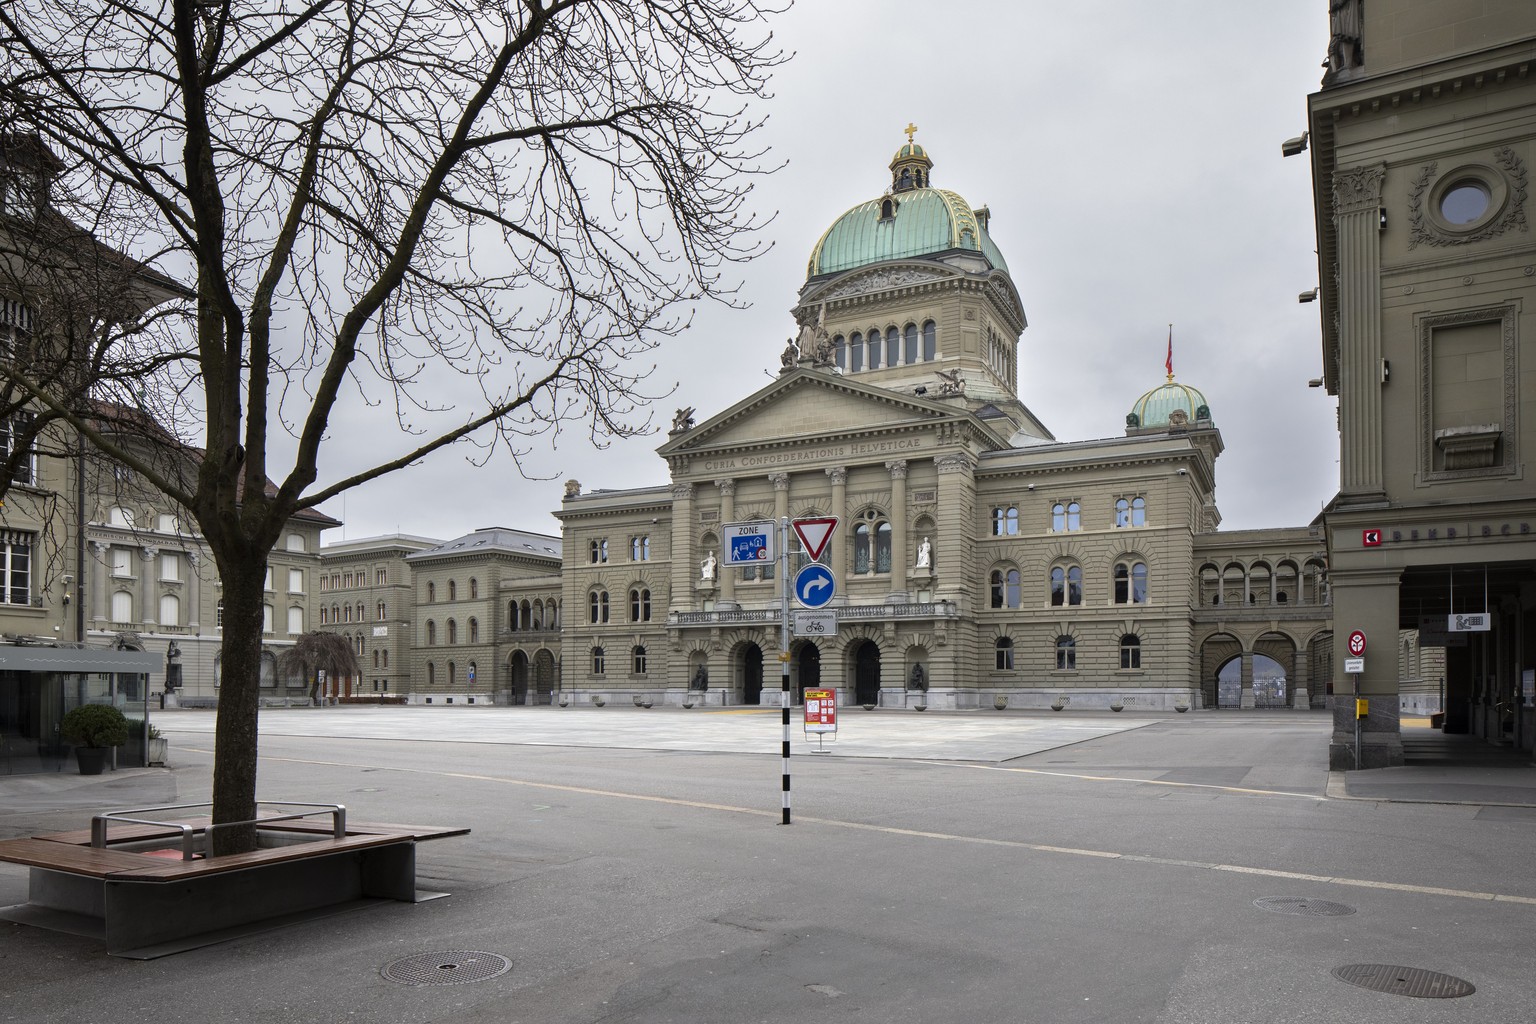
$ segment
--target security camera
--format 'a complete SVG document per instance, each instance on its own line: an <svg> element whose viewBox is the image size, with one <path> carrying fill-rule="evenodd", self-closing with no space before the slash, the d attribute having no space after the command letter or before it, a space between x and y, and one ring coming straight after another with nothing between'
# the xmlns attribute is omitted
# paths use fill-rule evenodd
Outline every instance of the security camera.
<svg viewBox="0 0 1536 1024"><path fill-rule="evenodd" d="M1299 136L1285 140L1282 144L1282 156L1287 157L1299 155L1307 150L1309 132L1304 132Z"/></svg>
<svg viewBox="0 0 1536 1024"><path fill-rule="evenodd" d="M63 582L66 584L70 584L74 582L75 576L66 573L63 577Z"/></svg>
<svg viewBox="0 0 1536 1024"><path fill-rule="evenodd" d="M1188 475L1188 470L1183 468L1177 469L1177 475L1184 476Z"/></svg>

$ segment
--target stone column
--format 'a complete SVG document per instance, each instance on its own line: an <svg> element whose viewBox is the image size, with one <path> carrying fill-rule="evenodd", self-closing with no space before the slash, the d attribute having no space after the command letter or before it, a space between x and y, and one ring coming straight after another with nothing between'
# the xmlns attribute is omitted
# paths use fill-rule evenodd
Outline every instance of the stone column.
<svg viewBox="0 0 1536 1024"><path fill-rule="evenodd" d="M892 565L887 603L904 603L908 600L907 579L908 568L907 541L909 527L907 512L907 489L908 461L896 460L884 463L891 476L892 497L889 517L892 533Z"/></svg>
<svg viewBox="0 0 1536 1024"><path fill-rule="evenodd" d="M1350 633L1357 629L1365 633L1369 643L1364 659L1364 672L1359 678L1360 696L1369 700L1368 715L1361 725L1360 768L1394 767L1403 763L1396 643L1398 632L1401 573L1398 569L1369 567L1358 569L1345 567L1329 571L1335 624L1332 665L1334 728L1329 750L1330 770L1355 769L1355 738L1354 677L1344 671Z"/></svg>
<svg viewBox="0 0 1536 1024"><path fill-rule="evenodd" d="M1256 703L1253 687L1253 653L1249 651L1244 651L1241 656L1239 709L1255 709Z"/></svg>
<svg viewBox="0 0 1536 1024"><path fill-rule="evenodd" d="M1309 670L1310 654L1308 649L1301 648L1296 651L1291 690L1293 707L1299 710L1306 710L1310 709Z"/></svg>
<svg viewBox="0 0 1536 1024"><path fill-rule="evenodd" d="M738 568L727 566L726 551L722 550L719 555L720 605L721 610L735 610L735 590ZM715 481L721 493L721 525L734 521L734 497L736 482L732 479L723 479Z"/></svg>
<svg viewBox="0 0 1536 1024"><path fill-rule="evenodd" d="M201 607L201 557L198 552L189 550L185 554L187 566L187 626L194 633L200 632ZM315 611L317 604L314 595L318 589L318 567L311 574L310 597L307 602L306 615L306 622L312 624L317 621Z"/></svg>
<svg viewBox="0 0 1536 1024"><path fill-rule="evenodd" d="M827 556L827 563L838 580L847 580L849 570L846 540L852 527L847 514L847 468L843 466L828 467L825 471L832 485L832 499L828 514L838 518L839 524L829 542L830 550ZM833 599L834 604L846 604L846 594L842 593Z"/></svg>
<svg viewBox="0 0 1536 1024"><path fill-rule="evenodd" d="M937 522L935 546L942 551L946 564L965 567L975 563L974 485L975 459L966 452L955 451L938 457L935 461L938 478ZM965 572L943 574L935 596L942 599L963 600L970 592L969 574Z"/></svg>
<svg viewBox="0 0 1536 1024"><path fill-rule="evenodd" d="M694 487L692 483L675 483L671 489L672 507L671 532L671 581L669 607L671 611L689 610L694 606L693 585L700 577L700 563L704 553L694 551L692 543L695 527L695 513L693 505Z"/></svg>
<svg viewBox="0 0 1536 1024"><path fill-rule="evenodd" d="M789 498L790 476L787 472L770 474L769 479L774 488L775 496L774 524L776 544L778 540L777 532L779 524L789 515ZM790 535L784 542L793 545L793 531L790 531ZM791 575L794 571L794 565L791 561L790 568ZM777 557L774 564L777 566ZM776 670L779 665L775 664Z"/></svg>
<svg viewBox="0 0 1536 1024"><path fill-rule="evenodd" d="M105 542L93 540L90 544L91 551L90 574L89 580L84 582L88 590L92 612L93 628L105 630L108 619L110 594L112 582L110 566L107 561L107 553L110 547Z"/></svg>
<svg viewBox="0 0 1536 1024"><path fill-rule="evenodd" d="M1341 502L1384 498L1381 378L1382 358L1380 276L1381 272L1382 186L1386 168L1384 164L1336 171L1333 180L1334 223L1338 258L1337 276L1338 296L1339 389Z"/></svg>
<svg viewBox="0 0 1536 1024"><path fill-rule="evenodd" d="M141 607L138 621L147 626L156 625L158 620L158 607L155 598L157 587L158 560L159 548L147 546L140 549L141 569L140 591L141 595Z"/></svg>

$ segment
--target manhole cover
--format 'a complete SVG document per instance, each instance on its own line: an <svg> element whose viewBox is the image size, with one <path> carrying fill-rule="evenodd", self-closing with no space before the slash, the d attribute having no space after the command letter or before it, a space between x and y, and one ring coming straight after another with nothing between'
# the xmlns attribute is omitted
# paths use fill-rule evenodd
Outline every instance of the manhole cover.
<svg viewBox="0 0 1536 1024"><path fill-rule="evenodd" d="M412 955L393 962L384 967L381 972L388 980L407 985L451 985L482 981L499 976L510 970L511 962L508 958L489 952L463 950L431 952Z"/></svg>
<svg viewBox="0 0 1536 1024"><path fill-rule="evenodd" d="M1261 909L1279 913L1307 916L1344 916L1354 914L1356 909L1344 904L1323 900L1299 897L1270 897L1254 900L1254 905Z"/></svg>
<svg viewBox="0 0 1536 1024"><path fill-rule="evenodd" d="M1373 991L1419 998L1454 998L1467 996L1475 992L1475 987L1467 981L1448 975L1423 969L1389 965L1355 964L1335 968L1331 973L1341 981Z"/></svg>

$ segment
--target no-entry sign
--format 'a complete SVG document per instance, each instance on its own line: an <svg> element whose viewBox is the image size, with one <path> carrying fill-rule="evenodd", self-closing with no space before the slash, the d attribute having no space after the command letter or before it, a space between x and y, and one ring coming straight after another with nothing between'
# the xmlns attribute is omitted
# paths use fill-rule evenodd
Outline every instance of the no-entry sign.
<svg viewBox="0 0 1536 1024"><path fill-rule="evenodd" d="M1365 653L1367 645L1366 634L1361 630L1356 629L1350 633L1347 640L1347 647L1349 654L1353 657L1362 657Z"/></svg>

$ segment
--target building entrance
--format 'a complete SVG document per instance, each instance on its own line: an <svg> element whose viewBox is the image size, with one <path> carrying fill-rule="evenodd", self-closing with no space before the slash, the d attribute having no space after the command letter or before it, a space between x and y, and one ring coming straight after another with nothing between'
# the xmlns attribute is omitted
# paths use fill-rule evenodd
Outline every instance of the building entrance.
<svg viewBox="0 0 1536 1024"><path fill-rule="evenodd" d="M854 653L855 677L855 702L861 704L875 704L879 703L880 685L880 670L881 660L879 648L875 643L866 640L860 644Z"/></svg>
<svg viewBox="0 0 1536 1024"><path fill-rule="evenodd" d="M795 695L796 702L803 705L805 689L821 687L821 660L819 650L814 643L805 643L799 649L797 657L798 663L798 674Z"/></svg>
<svg viewBox="0 0 1536 1024"><path fill-rule="evenodd" d="M760 705L763 682L763 652L757 644L748 644L741 648L738 657L738 675L741 681L743 702L749 705Z"/></svg>

